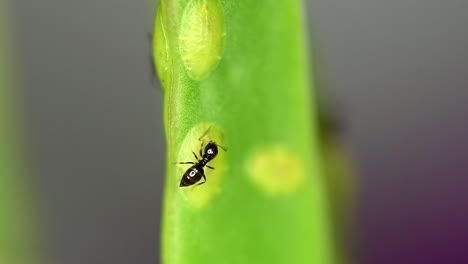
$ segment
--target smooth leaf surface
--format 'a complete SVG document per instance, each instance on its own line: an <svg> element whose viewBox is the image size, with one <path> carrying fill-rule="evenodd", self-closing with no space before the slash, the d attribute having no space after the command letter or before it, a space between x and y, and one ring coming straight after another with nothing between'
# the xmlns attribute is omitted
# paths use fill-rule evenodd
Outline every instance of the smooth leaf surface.
<svg viewBox="0 0 468 264"><path fill-rule="evenodd" d="M281 0L222 0L161 0L156 19L154 39L155 63L164 88L165 125L168 151L163 219L162 258L164 264L199 263L309 263L323 264L334 263L334 252L317 134L316 107L313 103L311 80L309 75L307 47L301 1ZM176 162L195 162L192 151L198 155L201 143L212 140L227 147L227 151L219 150L218 156L210 163L216 170L205 169L207 183L194 187L179 187L180 178L191 165L175 165ZM199 23L201 33L195 28L190 28L193 38L210 49L199 48L206 53L197 53L195 44L186 42L191 40L183 26L187 8L195 5L202 14L189 14L206 23ZM187 67L187 55L191 60L191 65L201 65L199 78L193 76L193 69ZM215 55L220 57L215 66L211 65ZM212 6L221 6L222 13ZM216 43L222 38L223 44Z"/></svg>

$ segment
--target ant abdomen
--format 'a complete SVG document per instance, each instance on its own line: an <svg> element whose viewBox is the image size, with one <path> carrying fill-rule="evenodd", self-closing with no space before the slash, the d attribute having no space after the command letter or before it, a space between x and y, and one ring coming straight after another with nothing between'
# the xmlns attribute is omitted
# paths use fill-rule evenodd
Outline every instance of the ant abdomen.
<svg viewBox="0 0 468 264"><path fill-rule="evenodd" d="M201 165L199 164L195 164L187 170L184 174L182 178L179 186L181 187L190 186L201 180L200 179L204 176L204 171Z"/></svg>

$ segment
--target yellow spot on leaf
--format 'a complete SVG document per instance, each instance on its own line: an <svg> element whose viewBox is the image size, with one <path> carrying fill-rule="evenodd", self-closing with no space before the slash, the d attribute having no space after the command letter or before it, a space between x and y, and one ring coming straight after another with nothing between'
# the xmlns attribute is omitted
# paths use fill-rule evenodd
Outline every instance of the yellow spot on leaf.
<svg viewBox="0 0 468 264"><path fill-rule="evenodd" d="M159 8L156 18L155 27L155 32L153 38L153 57L157 71L163 87L165 89L169 81L170 75L169 66L170 68L170 53L167 34L164 22L164 8Z"/></svg>
<svg viewBox="0 0 468 264"><path fill-rule="evenodd" d="M272 146L260 148L252 152L247 162L246 166L250 181L268 196L276 196L291 193L295 191L303 184L305 179L304 164L296 154L283 146L278 145L276 146Z"/></svg>
<svg viewBox="0 0 468 264"><path fill-rule="evenodd" d="M185 7L181 23L179 41L179 48L182 60L189 76L194 80L201 80L206 79L217 66L221 58L224 47L225 32L223 7L220 0L191 0Z"/></svg>

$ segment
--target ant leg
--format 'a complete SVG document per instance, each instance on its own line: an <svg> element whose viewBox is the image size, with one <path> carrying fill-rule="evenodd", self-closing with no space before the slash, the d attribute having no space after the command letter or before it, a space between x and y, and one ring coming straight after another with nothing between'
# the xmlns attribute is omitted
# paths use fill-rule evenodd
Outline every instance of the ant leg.
<svg viewBox="0 0 468 264"><path fill-rule="evenodd" d="M199 160L196 154L194 153L196 152L192 152L197 161Z"/></svg>
<svg viewBox="0 0 468 264"><path fill-rule="evenodd" d="M210 126L199 139L199 141L203 141L202 138L203 138L207 135L211 128L211 126Z"/></svg>
<svg viewBox="0 0 468 264"><path fill-rule="evenodd" d="M202 184L206 183L206 176L203 174L202 176L204 180L205 181L198 184L197 185L197 186Z"/></svg>
<svg viewBox="0 0 468 264"><path fill-rule="evenodd" d="M204 165L207 167L213 170L216 168L213 167L208 165Z"/></svg>
<svg viewBox="0 0 468 264"><path fill-rule="evenodd" d="M178 164L196 164L193 162L177 162L179 163L175 163Z"/></svg>
<svg viewBox="0 0 468 264"><path fill-rule="evenodd" d="M201 147L199 153L200 157L203 157L202 151L204 142L202 142Z"/></svg>

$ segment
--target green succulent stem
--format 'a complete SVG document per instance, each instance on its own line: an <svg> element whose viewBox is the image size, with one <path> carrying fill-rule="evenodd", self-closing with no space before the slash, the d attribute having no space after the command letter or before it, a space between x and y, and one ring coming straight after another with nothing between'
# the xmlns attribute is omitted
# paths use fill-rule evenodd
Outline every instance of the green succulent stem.
<svg viewBox="0 0 468 264"><path fill-rule="evenodd" d="M21 137L19 120L17 90L12 76L14 71L15 66L12 59L12 50L7 27L6 5L4 1L0 0L0 263L17 264L23 264L38 263L38 249L36 229L34 228L33 211L31 204L31 199L26 180L26 173L25 162L22 144L20 142Z"/></svg>
<svg viewBox="0 0 468 264"><path fill-rule="evenodd" d="M162 236L162 259L164 264L203 263L305 263L326 264L335 262L334 242L329 217L329 209L318 140L317 108L315 104L313 83L310 74L308 46L301 0L161 0L156 18L153 47L157 69L164 89L164 119L167 142L167 171L165 185ZM209 163L215 170L205 169L207 183L192 187L179 187L180 180L191 165L180 165L176 162L196 162L192 152L198 155L202 145L210 141L226 147L227 151L220 149L218 155Z"/></svg>

